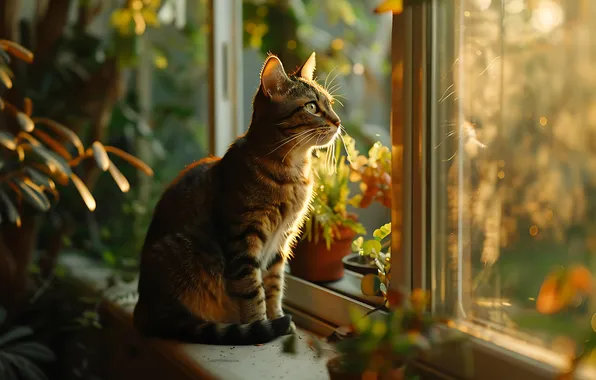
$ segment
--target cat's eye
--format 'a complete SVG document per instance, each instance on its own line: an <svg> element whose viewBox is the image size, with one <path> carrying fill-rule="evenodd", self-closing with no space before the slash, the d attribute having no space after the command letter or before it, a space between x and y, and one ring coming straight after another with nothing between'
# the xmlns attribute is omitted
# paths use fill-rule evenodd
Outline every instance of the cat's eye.
<svg viewBox="0 0 596 380"><path fill-rule="evenodd" d="M313 102L310 102L304 105L305 109L310 113L314 114L318 114L319 112L317 105Z"/></svg>

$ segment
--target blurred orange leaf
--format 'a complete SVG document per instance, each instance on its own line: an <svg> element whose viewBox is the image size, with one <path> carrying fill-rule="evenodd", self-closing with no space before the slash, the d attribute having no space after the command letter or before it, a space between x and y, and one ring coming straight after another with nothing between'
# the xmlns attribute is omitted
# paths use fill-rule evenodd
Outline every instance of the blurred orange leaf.
<svg viewBox="0 0 596 380"><path fill-rule="evenodd" d="M85 151L82 143L78 136L74 132L68 128L50 119L46 118L32 118L33 122L37 124L41 124L46 126L53 130L56 133L70 140L77 149L79 155L83 155Z"/></svg>
<svg viewBox="0 0 596 380"><path fill-rule="evenodd" d="M37 137L45 144L65 159L69 161L72 160L72 156L64 146L59 142L44 132L38 129L37 129L32 132Z"/></svg>
<svg viewBox="0 0 596 380"><path fill-rule="evenodd" d="M0 48L8 52L14 56L28 63L33 63L34 56L32 52L20 45L14 42L7 40L0 39Z"/></svg>
<svg viewBox="0 0 596 380"><path fill-rule="evenodd" d="M104 146L105 150L109 153L112 153L118 156L145 173L145 174L149 176L153 176L153 170L146 164L144 162L128 153L125 152L118 148L110 146Z"/></svg>
<svg viewBox="0 0 596 380"><path fill-rule="evenodd" d="M71 172L70 177L81 196L87 207L90 211L94 211L96 207L96 202L94 198L87 187L79 177L75 174Z"/></svg>

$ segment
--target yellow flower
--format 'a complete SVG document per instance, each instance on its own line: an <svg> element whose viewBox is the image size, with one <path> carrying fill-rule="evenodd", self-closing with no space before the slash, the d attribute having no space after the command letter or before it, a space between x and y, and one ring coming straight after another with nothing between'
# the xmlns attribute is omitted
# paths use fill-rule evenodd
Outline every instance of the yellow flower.
<svg viewBox="0 0 596 380"><path fill-rule="evenodd" d="M127 8L120 8L122 9L117 9L112 12L111 19L111 25L118 29L121 34L127 34L129 29L128 29L132 20L132 11Z"/></svg>
<svg viewBox="0 0 596 380"><path fill-rule="evenodd" d="M141 35L145 32L147 25L151 26L155 26L159 25L157 13L161 0L129 0L126 6L122 8L113 11L111 17L111 23L118 31L121 35L130 35L132 25L134 28L134 33L137 35Z"/></svg>
<svg viewBox="0 0 596 380"><path fill-rule="evenodd" d="M384 0L380 5L375 8L375 13L382 13L391 11L394 14L399 14L403 12L403 0Z"/></svg>

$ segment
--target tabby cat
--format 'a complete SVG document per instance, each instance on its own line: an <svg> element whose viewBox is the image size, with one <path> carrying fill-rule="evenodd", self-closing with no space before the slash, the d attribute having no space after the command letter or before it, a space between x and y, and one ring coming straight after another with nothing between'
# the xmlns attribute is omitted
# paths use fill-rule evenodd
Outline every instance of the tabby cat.
<svg viewBox="0 0 596 380"><path fill-rule="evenodd" d="M310 156L314 148L328 147L340 133L340 119L332 108L333 99L327 91L313 80L315 53L295 73L287 75L279 58L273 55L267 56L260 77L260 85L253 102L253 115L248 131L233 143L222 158L208 157L187 166L166 190L157 204L142 250L138 290L139 300L134 311L134 324L143 335L207 344L249 345L268 342L293 330L291 317L283 314L284 263L291 255L291 249L302 225L313 194Z"/></svg>

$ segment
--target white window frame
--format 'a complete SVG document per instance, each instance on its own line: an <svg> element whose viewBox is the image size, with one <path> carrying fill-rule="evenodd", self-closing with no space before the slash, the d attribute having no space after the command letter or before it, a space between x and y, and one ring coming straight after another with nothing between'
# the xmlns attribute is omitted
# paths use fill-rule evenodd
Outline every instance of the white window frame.
<svg viewBox="0 0 596 380"><path fill-rule="evenodd" d="M210 35L209 50L209 153L219 157L224 155L229 146L244 129L243 118L243 99L242 32L243 28L242 11L242 2L235 0L208 0Z"/></svg>

